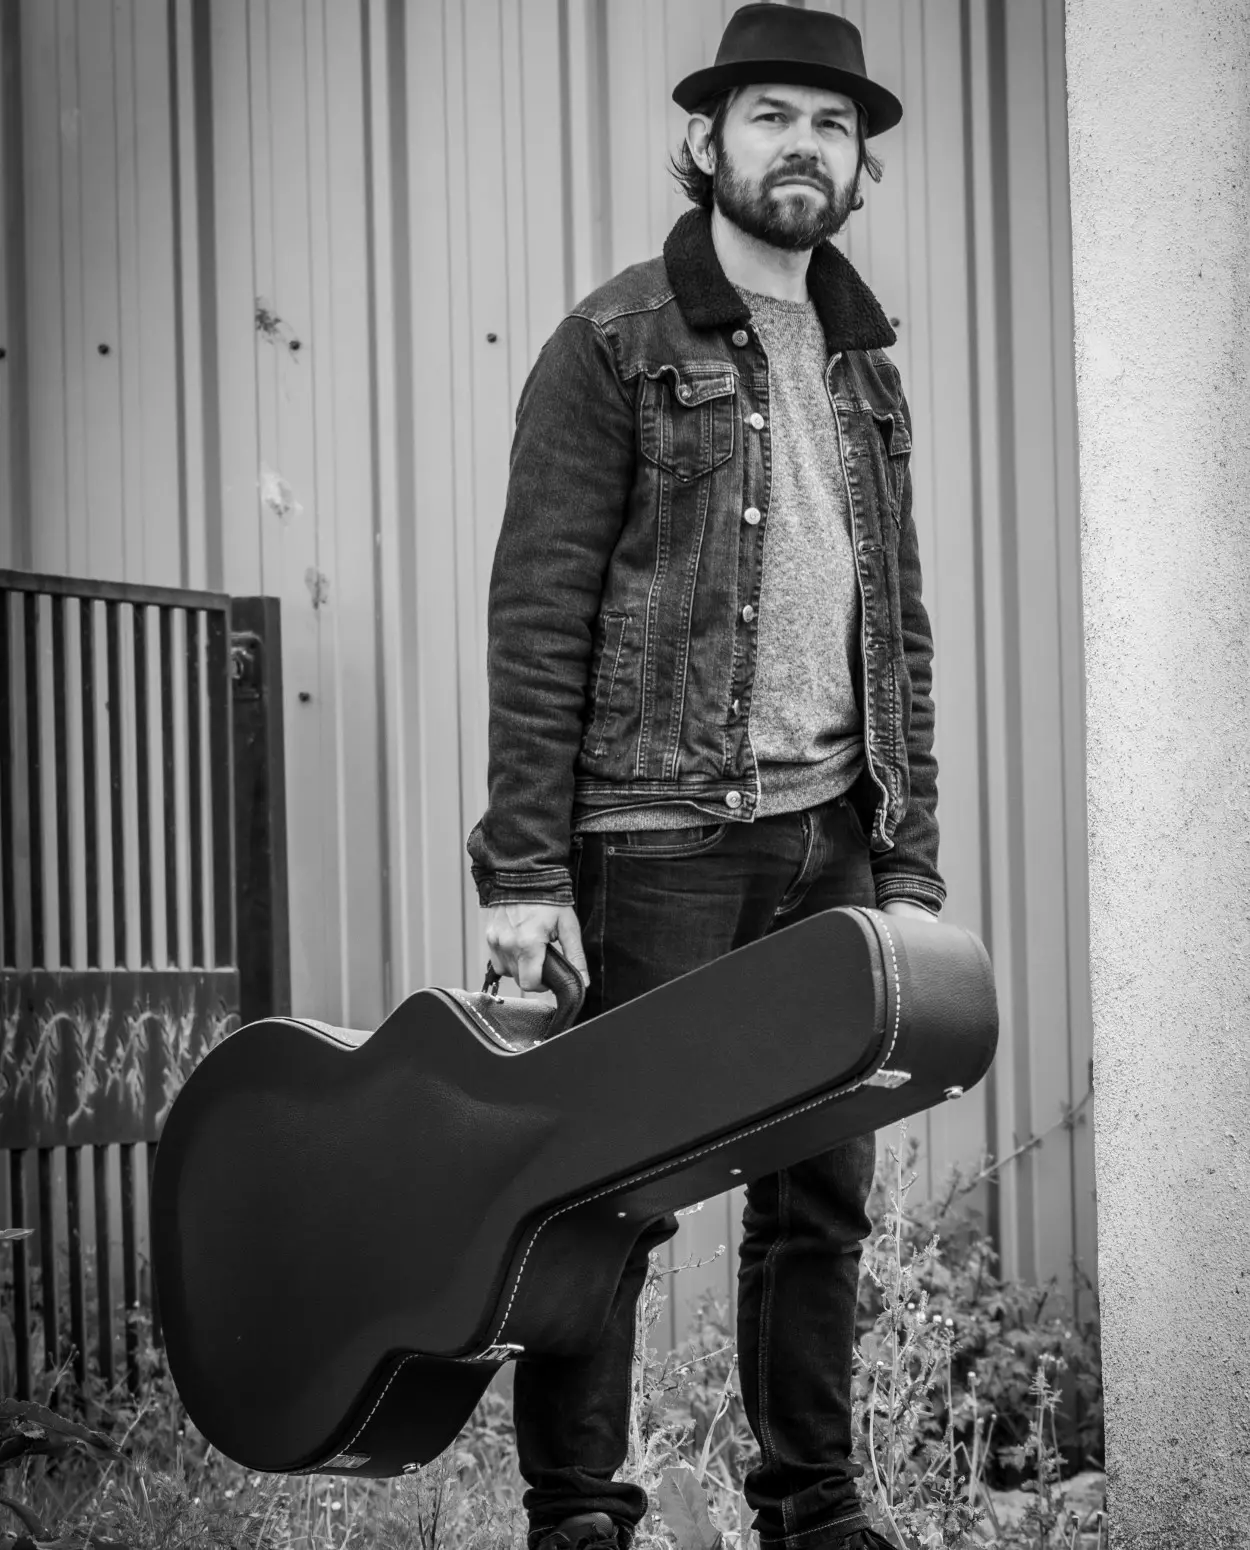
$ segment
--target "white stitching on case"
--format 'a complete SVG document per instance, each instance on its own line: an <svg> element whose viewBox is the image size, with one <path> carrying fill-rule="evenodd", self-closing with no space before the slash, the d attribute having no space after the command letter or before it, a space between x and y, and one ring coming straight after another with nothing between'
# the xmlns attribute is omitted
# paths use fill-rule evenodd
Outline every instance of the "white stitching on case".
<svg viewBox="0 0 1250 1550"><path fill-rule="evenodd" d="M582 1200L572 1202L547 1216L534 1231L517 1274L509 1301L494 1339L488 1342L488 1347L501 1343L502 1332L510 1315L526 1264L539 1234L548 1223L568 1211L650 1177L671 1167L669 1163L620 1182ZM855 1090L866 1083L866 1077L812 1101L800 1108L769 1120L727 1139L689 1154L679 1161L690 1161L719 1149L730 1142L742 1139ZM884 1064L890 1057L897 1042L901 1021L901 989L893 940L884 914L880 914L879 923L889 945L895 990L896 1009L889 1047L878 1064ZM414 1353L401 1360L362 1424L342 1451L349 1451L368 1425L402 1368L420 1353ZM865 910L866 914L877 914L881 912Z"/></svg>
<svg viewBox="0 0 1250 1550"><path fill-rule="evenodd" d="M854 1091L868 1082L866 1076L794 1109L717 1142L634 1176L620 1181L592 1195L571 1202L548 1215L534 1230L517 1273L507 1307L491 1344L500 1342L507 1320L510 1315L530 1253L543 1228L562 1214L633 1185L640 1183L656 1174L669 1171L676 1163L689 1162L797 1116L834 1099ZM889 1059L897 1042L901 1019L901 989L898 973L897 958L886 918L882 915L881 926L890 948L895 989L896 1011L889 1047L878 1064L885 1064Z"/></svg>

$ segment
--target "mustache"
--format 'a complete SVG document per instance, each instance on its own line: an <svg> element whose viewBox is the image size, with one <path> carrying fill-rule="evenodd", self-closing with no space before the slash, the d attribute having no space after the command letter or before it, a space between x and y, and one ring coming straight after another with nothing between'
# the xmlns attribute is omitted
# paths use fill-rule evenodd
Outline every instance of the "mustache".
<svg viewBox="0 0 1250 1550"><path fill-rule="evenodd" d="M770 188L780 183L796 179L805 179L817 185L832 199L836 192L835 186L823 169L815 166L797 165L790 165L767 175L764 181L765 188Z"/></svg>

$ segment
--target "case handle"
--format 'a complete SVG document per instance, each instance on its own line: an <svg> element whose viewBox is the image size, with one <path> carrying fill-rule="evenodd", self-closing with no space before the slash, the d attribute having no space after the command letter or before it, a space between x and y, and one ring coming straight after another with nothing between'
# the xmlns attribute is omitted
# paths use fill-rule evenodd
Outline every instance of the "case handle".
<svg viewBox="0 0 1250 1550"><path fill-rule="evenodd" d="M542 979L544 986L555 993L556 1006L544 1032L544 1039L553 1037L571 1027L580 1013L585 997L585 985L581 975L554 942L548 942L543 964ZM488 960L482 990L487 993L495 994L502 977Z"/></svg>

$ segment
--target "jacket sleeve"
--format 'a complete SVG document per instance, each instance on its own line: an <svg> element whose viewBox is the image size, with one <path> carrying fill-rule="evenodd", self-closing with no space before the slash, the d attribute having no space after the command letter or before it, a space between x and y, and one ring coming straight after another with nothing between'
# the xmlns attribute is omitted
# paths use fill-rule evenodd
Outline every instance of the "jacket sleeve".
<svg viewBox="0 0 1250 1550"><path fill-rule="evenodd" d="M505 902L573 903L569 858L575 763L582 735L592 638L606 570L627 512L635 458L635 420L632 399L620 381L608 333L591 319L567 316L544 347L522 391L517 413L504 515L494 558L488 601L488 806L466 842L481 905Z"/></svg>
<svg viewBox="0 0 1250 1550"><path fill-rule="evenodd" d="M935 717L932 689L933 638L930 622L921 597L922 583L917 534L912 512L912 477L908 458L901 489L898 564L901 617L905 663L909 682L901 685L905 713L910 700L910 718L907 727L907 757L910 792L908 806L894 836L894 849L873 855L871 863L878 906L895 899L910 901L937 913L945 902L946 888L938 867L939 829L936 814L938 795L937 764L933 753ZM901 407L910 431L910 415L904 397Z"/></svg>

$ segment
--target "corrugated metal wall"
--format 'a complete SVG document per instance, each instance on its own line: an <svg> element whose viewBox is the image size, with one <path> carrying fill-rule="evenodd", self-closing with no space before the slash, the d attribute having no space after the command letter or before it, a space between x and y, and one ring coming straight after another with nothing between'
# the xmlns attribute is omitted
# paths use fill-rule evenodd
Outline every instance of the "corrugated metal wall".
<svg viewBox="0 0 1250 1550"><path fill-rule="evenodd" d="M504 494L513 407L534 355L569 303L623 265L654 254L684 204L665 167L684 127L670 85L712 55L732 6L718 0L160 0L23 0L4 8L0 170L8 239L0 249L0 565L277 595L283 603L293 986L297 1006L328 1020L371 1026L405 992L427 983L476 983L485 956L462 843L485 802L484 598ZM899 324L896 352L915 418L915 503L935 657L946 916L980 933L996 962L1003 1019L1001 1054L985 1091L916 1123L929 1188L952 1160L1011 1151L1054 1124L1088 1089L1089 1050L1078 536L1061 0L846 0L874 72L904 100L904 124L878 143L887 170L847 232L847 252ZM992 1197L1008 1269L1030 1277L1094 1266L1092 1137L1087 1112L1006 1167ZM689 1217L675 1252L704 1254L736 1237L736 1194ZM698 1273L731 1291L729 1259ZM679 1277L676 1322L700 1277Z"/></svg>

